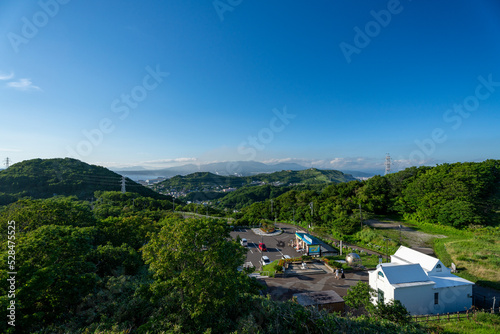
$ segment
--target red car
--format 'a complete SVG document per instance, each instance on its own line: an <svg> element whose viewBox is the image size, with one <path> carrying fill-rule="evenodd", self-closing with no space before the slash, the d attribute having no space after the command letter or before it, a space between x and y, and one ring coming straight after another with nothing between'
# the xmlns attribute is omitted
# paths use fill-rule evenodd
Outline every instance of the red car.
<svg viewBox="0 0 500 334"><path fill-rule="evenodd" d="M265 244L261 242L258 246L261 251L267 251L266 245Z"/></svg>

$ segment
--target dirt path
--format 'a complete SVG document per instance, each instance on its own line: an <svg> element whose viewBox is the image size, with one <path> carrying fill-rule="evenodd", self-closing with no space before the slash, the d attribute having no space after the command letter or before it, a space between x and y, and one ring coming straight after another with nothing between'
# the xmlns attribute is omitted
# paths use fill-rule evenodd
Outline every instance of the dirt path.
<svg viewBox="0 0 500 334"><path fill-rule="evenodd" d="M427 254L431 254L433 253L430 241L435 238L447 238L443 235L435 235L415 230L409 227L403 225L399 222L391 221L380 221L375 219L371 219L364 222L364 223L369 226L373 228L380 229L390 229L399 232L400 230L403 241L407 243L411 248L415 249Z"/></svg>

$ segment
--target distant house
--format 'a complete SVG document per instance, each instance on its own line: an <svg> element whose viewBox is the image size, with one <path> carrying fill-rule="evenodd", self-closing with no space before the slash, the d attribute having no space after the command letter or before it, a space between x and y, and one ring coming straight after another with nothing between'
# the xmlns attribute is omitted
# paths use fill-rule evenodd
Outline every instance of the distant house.
<svg viewBox="0 0 500 334"><path fill-rule="evenodd" d="M450 270L438 259L406 247L401 246L395 254L391 256L391 263L384 263L377 266L376 270L369 272L369 285L377 292L377 296L373 299L373 303L380 301L387 302L392 299L400 301L412 315L432 314L463 311L472 307L472 287L474 283L452 274Z"/></svg>

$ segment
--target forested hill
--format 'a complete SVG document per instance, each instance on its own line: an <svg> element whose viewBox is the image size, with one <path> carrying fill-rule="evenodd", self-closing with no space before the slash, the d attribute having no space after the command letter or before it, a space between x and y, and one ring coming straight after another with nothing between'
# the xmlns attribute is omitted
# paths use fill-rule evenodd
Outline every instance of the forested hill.
<svg viewBox="0 0 500 334"><path fill-rule="evenodd" d="M36 159L28 160L15 164L4 170L0 171L0 206L13 202L22 197L43 198L48 198L55 195L76 196L80 199L87 199L93 196L94 192L99 190L106 191L120 191L122 176L103 167L88 164L75 159L67 158L63 159ZM168 197L159 194L129 179L126 179L126 190L137 193L142 196L160 199L167 199Z"/></svg>
<svg viewBox="0 0 500 334"><path fill-rule="evenodd" d="M263 218L290 221L294 215L296 221L314 222L315 226L330 231L334 230L344 234L354 233L359 226L359 213L358 208L360 203L364 212L380 215L399 214L410 220L439 224L462 228L472 225L498 225L500 221L500 160L489 160L479 163L468 162L464 163L444 164L433 167L412 167L402 171L384 176L375 176L363 182L352 182L330 185L320 191L306 190L291 190L274 199L274 209L271 214L268 201L255 203L243 209L240 218L243 223L258 221ZM314 203L314 212L311 216L310 203Z"/></svg>
<svg viewBox="0 0 500 334"><path fill-rule="evenodd" d="M191 191L216 190L231 187L237 188L248 185L255 184L294 185L292 184L315 184L338 183L356 180L349 174L345 174L336 170L328 170L309 169L298 171L283 171L266 174L260 174L252 176L239 177L233 176L222 176L207 172L200 172L194 173L184 176L176 176L166 180L158 184L158 189L173 189Z"/></svg>

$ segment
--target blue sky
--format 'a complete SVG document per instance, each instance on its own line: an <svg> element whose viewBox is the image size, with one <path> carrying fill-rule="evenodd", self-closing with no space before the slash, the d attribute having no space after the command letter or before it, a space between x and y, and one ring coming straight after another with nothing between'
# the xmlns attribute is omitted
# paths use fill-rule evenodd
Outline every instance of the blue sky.
<svg viewBox="0 0 500 334"><path fill-rule="evenodd" d="M270 162L288 161L341 169L382 169L386 153L390 153L396 169L414 165L499 158L500 83L500 4L496 0L474 1L302 1L250 1L246 0L194 1L121 1L43 0L36 2L5 0L0 3L0 160L8 157L15 162L33 158L74 157L90 163L113 167L135 165L157 167L188 163L251 160Z"/></svg>

